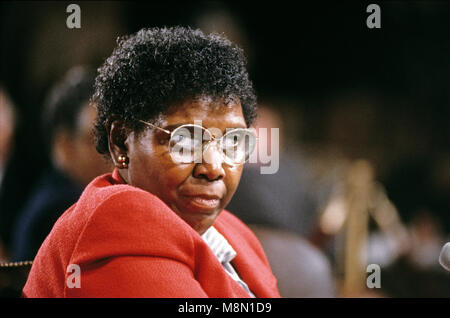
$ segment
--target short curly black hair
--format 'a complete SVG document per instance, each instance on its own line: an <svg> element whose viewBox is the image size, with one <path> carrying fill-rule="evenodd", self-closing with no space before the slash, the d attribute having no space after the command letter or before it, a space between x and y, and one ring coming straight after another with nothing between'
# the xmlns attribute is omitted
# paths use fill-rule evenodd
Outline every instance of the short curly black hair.
<svg viewBox="0 0 450 318"><path fill-rule="evenodd" d="M132 35L122 37L117 39L118 45L111 55L98 70L98 74L95 81L95 93L93 98L98 108L98 116L95 124L96 146L98 153L108 154L108 136L106 125L108 119L115 118L122 120L127 127L138 133L142 127L138 120L154 120L174 103L202 96L228 100L238 98L241 104L246 123L249 127L256 117L256 95L246 68L246 59L242 50L223 36L216 34L205 35L201 30L179 27L145 28Z"/></svg>

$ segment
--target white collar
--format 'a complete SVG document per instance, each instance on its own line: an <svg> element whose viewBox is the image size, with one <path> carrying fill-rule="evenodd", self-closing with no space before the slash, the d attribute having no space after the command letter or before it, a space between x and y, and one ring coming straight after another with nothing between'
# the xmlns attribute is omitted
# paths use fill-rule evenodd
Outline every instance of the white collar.
<svg viewBox="0 0 450 318"><path fill-rule="evenodd" d="M236 255L236 253L232 246L228 242L212 225L205 233L201 236L203 239L211 249L218 259L220 263L224 264L232 261Z"/></svg>

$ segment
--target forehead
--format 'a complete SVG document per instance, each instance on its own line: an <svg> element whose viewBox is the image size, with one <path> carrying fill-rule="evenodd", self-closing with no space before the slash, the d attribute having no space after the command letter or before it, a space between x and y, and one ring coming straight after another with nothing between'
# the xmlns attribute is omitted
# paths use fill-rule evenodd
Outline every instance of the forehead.
<svg viewBox="0 0 450 318"><path fill-rule="evenodd" d="M240 102L235 100L227 102L207 97L202 97L193 100L189 100L173 105L161 118L161 123L164 125L169 125L186 124L201 120L204 127L215 127L219 128L236 127L245 127L246 125Z"/></svg>

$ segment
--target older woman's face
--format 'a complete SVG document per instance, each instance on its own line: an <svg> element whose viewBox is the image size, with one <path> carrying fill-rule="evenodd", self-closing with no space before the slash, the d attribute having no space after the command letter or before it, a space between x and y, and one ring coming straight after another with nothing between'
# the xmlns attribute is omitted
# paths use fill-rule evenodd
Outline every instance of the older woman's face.
<svg viewBox="0 0 450 318"><path fill-rule="evenodd" d="M156 129L150 128L139 134L133 132L129 134L125 142L126 149L129 160L128 169L121 169L120 173L127 183L154 194L162 200L193 228L200 234L204 233L214 222L217 216L228 203L236 190L241 176L243 166L230 166L225 163L215 147L209 147L205 154L208 160L203 159L201 163L175 163L172 159L169 152L167 134ZM171 111L161 117L158 126L165 129L171 130L175 127L185 124L192 124L200 119L203 127L220 129L223 135L227 128L245 128L246 124L240 102L227 104L209 99L204 98L182 103L171 108Z"/></svg>

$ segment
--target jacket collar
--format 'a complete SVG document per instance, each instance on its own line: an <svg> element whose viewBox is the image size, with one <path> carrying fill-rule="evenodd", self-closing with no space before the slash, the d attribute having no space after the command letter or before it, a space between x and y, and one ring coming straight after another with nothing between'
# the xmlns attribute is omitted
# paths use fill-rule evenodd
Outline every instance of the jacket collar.
<svg viewBox="0 0 450 318"><path fill-rule="evenodd" d="M241 278L248 286L253 293L258 297L279 297L278 292L274 292L276 289L276 279L271 272L269 264L264 262L254 249L241 233L229 228L219 215L214 224L214 226L226 239L236 252L236 256L233 260L232 263Z"/></svg>

